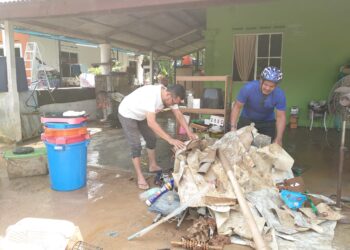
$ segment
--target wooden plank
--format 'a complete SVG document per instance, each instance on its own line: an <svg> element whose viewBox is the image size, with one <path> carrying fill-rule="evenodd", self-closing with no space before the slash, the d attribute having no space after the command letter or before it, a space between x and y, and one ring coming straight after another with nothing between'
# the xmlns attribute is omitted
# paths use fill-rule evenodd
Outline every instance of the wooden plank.
<svg viewBox="0 0 350 250"><path fill-rule="evenodd" d="M225 113L225 109L199 109L187 108L179 107L179 108L182 113L186 113L201 114L219 114L224 115Z"/></svg>

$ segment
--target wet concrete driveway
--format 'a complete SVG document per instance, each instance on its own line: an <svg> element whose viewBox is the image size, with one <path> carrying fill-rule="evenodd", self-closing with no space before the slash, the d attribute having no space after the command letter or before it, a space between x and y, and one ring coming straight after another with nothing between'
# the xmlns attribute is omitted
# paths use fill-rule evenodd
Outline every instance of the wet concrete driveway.
<svg viewBox="0 0 350 250"><path fill-rule="evenodd" d="M107 249L162 249L171 248L170 241L179 240L181 235L186 234L185 230L190 222L185 220L180 229L176 230L175 223L161 225L143 237L127 242L127 237L151 224L154 217L152 213L148 212L145 204L139 200L138 196L140 192L137 188L127 145L121 130L117 129L103 128L90 124L92 139L88 149L88 182L85 188L70 192L57 192L50 189L49 176L39 176L8 180L4 160L0 159L0 235L4 235L7 227L26 217L34 217L63 219L71 221L79 227L86 242ZM296 161L296 165L304 170L303 177L309 191L326 195L330 195L336 193L336 183L339 152L340 134L333 129L326 134L322 129L315 129L311 132L303 127L295 130L287 130L284 143L284 147ZM334 244L335 249L350 249L350 226L346 224L338 224L335 235ZM163 141L159 140L157 147L157 158L160 166L167 169L172 167L170 147ZM343 196L350 196L350 157L348 151L345 158L343 181ZM163 122L170 131L174 131L175 122L166 118ZM41 141L34 141L29 144L35 146L42 146ZM249 249L245 247L235 246L224 249ZM349 148L350 142L350 133L348 133L346 141ZM147 172L146 158L142 169ZM152 182L153 175L147 175L149 182ZM1 145L0 150L4 150L7 146Z"/></svg>

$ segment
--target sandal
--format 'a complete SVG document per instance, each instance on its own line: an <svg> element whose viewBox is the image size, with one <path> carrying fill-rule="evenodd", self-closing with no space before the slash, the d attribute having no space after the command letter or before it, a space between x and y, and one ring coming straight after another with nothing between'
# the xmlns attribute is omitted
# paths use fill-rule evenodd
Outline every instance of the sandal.
<svg viewBox="0 0 350 250"><path fill-rule="evenodd" d="M148 183L137 183L138 188L142 190L148 190L150 188Z"/></svg>

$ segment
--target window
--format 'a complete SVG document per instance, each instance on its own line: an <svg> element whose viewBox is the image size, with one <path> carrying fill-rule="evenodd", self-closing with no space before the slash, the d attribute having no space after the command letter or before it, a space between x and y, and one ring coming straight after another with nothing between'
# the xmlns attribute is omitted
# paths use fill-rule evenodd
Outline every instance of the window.
<svg viewBox="0 0 350 250"><path fill-rule="evenodd" d="M77 53L67 52L61 52L60 55L61 65L60 65L63 78L64 77L73 77L80 74L78 71L80 71L80 67L78 64L78 55Z"/></svg>
<svg viewBox="0 0 350 250"><path fill-rule="evenodd" d="M22 50L21 52L22 45L19 43L15 43L14 48L15 46L15 56L17 57L21 57L22 55ZM5 56L4 54L4 50L3 45L0 45L0 56Z"/></svg>
<svg viewBox="0 0 350 250"><path fill-rule="evenodd" d="M270 34L239 35L235 36L235 45L233 61L233 81L246 81L258 79L262 70L267 66L275 66L281 69L282 53L282 33L274 33Z"/></svg>

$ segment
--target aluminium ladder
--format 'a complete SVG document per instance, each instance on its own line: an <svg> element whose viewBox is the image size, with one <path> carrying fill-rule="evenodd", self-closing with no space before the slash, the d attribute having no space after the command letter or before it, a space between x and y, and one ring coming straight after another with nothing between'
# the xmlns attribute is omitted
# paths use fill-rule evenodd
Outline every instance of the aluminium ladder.
<svg viewBox="0 0 350 250"><path fill-rule="evenodd" d="M27 42L24 57L25 67L28 85L31 86L29 85L35 84L41 86L45 86L49 89L51 88L50 84L45 67L46 66L42 59L42 57L37 43L35 42Z"/></svg>

